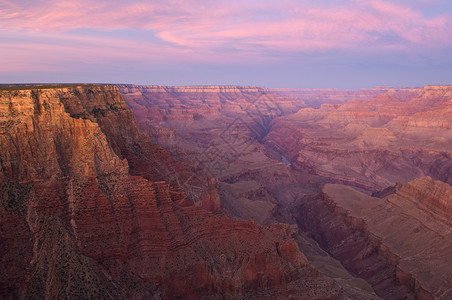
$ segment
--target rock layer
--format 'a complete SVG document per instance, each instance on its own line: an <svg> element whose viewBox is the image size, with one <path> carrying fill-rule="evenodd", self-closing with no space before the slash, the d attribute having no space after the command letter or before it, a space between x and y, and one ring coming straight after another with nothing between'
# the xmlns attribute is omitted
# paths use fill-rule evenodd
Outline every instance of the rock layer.
<svg viewBox="0 0 452 300"><path fill-rule="evenodd" d="M300 224L312 231L316 239L349 269L364 278L372 284L378 294L386 299L400 299L404 297L420 299L449 299L452 295L451 271L450 267L452 244L452 228L441 220L436 213L432 211L432 207L442 207L445 203L450 204L451 200L450 194L451 186L444 183L432 181L430 177L417 179L404 185L394 194L381 198L373 198L344 185L326 185L317 197L303 200L296 212Z"/></svg>
<svg viewBox="0 0 452 300"><path fill-rule="evenodd" d="M450 126L452 103L452 86L427 86L422 89L415 89L408 91L395 91L379 95L369 100L355 100L340 104L323 104L320 109L302 109L294 114L277 118L272 122L270 131L264 140L268 146L282 153L295 168L325 177L332 181L349 184L372 191L376 191L401 182L406 182L422 176L430 176L435 179L450 183L451 153L450 142L452 138Z"/></svg>
<svg viewBox="0 0 452 300"><path fill-rule="evenodd" d="M398 196L411 200L418 205L421 209L434 215L436 219L442 220L452 226L452 186L441 181L434 181L429 177L423 177L417 179L402 186L402 187L397 193Z"/></svg>
<svg viewBox="0 0 452 300"><path fill-rule="evenodd" d="M341 291L331 278L325 277L309 264L293 239L288 225L276 224L261 228L249 221L236 221L213 214L192 204L183 189L171 184L168 170L185 171L190 170L171 158L168 153L139 134L134 125L134 119L123 101L116 87L90 85L59 88L17 88L0 90L0 241L0 297L5 298L169 298L226 297L285 298L289 296L313 299L329 299L338 297ZM210 204L216 196L212 188L206 195Z"/></svg>
<svg viewBox="0 0 452 300"><path fill-rule="evenodd" d="M447 284L437 289L426 281L426 276L406 266L410 260L422 262L422 268L432 268L421 256L431 250L414 245L424 238L414 236L402 240L405 232L392 231L387 228L375 229L362 220L375 215L371 209L366 210L361 217L352 216L332 198L355 194L345 187L336 194L327 194L324 189L319 196L312 196L326 183L343 183L358 187L381 198L375 199L364 195L356 198L378 203L396 197L401 206L394 214L382 210L378 222L391 215L385 226L393 221L397 229L411 230L402 223L408 218L415 227L415 217L428 215L439 226L447 226L449 203L446 192L451 176L450 122L451 86L432 86L402 89L383 88L357 91L315 90L301 91L269 90L276 107L290 107L287 103L300 103L275 114L265 108L265 100L258 109L248 110L249 104L259 99L260 94L246 88L199 87L168 88L164 87L135 87L133 94L125 87L120 87L127 101L134 111L141 128L174 154L194 161L206 154L209 160L220 164L222 171L215 174L223 207L236 218L251 219L263 224L278 220L294 222L289 210L293 203L301 203L300 209L293 211L306 236L312 235L328 253L323 252L316 243L301 239L300 245L309 252L309 259L327 274L334 274L336 282L353 291L348 295L360 299L374 298L372 294L361 294L369 289L364 288L357 292L360 281L335 266L339 265L329 254L340 260L351 273L367 280L382 297L390 299L442 297L448 299ZM412 252L408 252L389 240L396 238L412 248ZM419 228L421 235L436 242L436 236ZM443 244L434 244L439 249L448 249L449 237L444 237ZM440 281L441 269L431 269L432 277ZM444 265L444 261L436 253L433 258ZM198 106L202 116L194 116ZM414 214L410 217L404 216L405 210ZM343 280L338 280L338 274L346 274ZM425 175L444 182L433 181ZM412 181L402 186L398 183Z"/></svg>
<svg viewBox="0 0 452 300"><path fill-rule="evenodd" d="M328 89L300 89L278 88L272 88L270 91L287 96L301 99L306 103L308 107L315 108L319 108L322 104L329 103L342 103L351 100L367 100L381 94L392 93L397 93L399 98L404 99L412 94L414 88L402 88L380 87L376 87L371 89L350 90Z"/></svg>
<svg viewBox="0 0 452 300"><path fill-rule="evenodd" d="M222 205L227 214L237 219L252 220L259 224L268 224L276 221L295 222L287 210L298 197L315 192L326 182L324 178L292 169L289 162L280 153L261 143L263 138L271 129L272 120L296 111L306 105L304 101L298 97L260 88L238 87L168 87L120 85L120 90L136 117L139 128L179 159L195 164L201 162L199 171L206 170L214 176L218 186ZM310 260L324 273L334 278L336 284L342 288L341 299L379 299L369 284L361 279L353 277L339 262L329 256L312 242L296 233L298 244L308 251ZM339 91L330 91L331 99L336 99L333 95Z"/></svg>

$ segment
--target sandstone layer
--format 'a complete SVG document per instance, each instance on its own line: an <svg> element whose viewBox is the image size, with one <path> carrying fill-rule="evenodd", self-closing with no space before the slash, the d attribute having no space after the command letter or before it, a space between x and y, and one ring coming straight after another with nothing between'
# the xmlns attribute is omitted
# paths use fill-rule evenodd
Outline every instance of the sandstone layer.
<svg viewBox="0 0 452 300"><path fill-rule="evenodd" d="M250 221L235 221L212 213L193 204L206 202L209 209L219 210L215 203L216 191L209 182L199 195L201 201L192 201L177 179L172 181L171 174L191 173L191 167L174 160L165 150L151 143L149 137L138 134L133 117L115 86L86 85L60 88L24 88L4 89L0 91L0 270L0 298L106 298L110 299L137 298L234 298L241 297L267 299L294 297L302 299L330 299L340 297L341 290L332 279L323 275L310 265L292 237L288 225L276 224L260 227Z"/></svg>
<svg viewBox="0 0 452 300"><path fill-rule="evenodd" d="M309 261L324 273L332 277L343 290L343 296L358 299L378 298L369 287L369 283L381 297L391 299L408 299L436 297L448 299L447 280L444 286L438 288L427 282L425 276L407 267L406 262L411 261L412 265L429 250L411 244L412 253L398 248L386 240L397 237L402 240L404 232L370 228L365 222L344 212L326 191L331 186L326 183L343 183L379 197L375 198L359 194L359 199L370 200L376 205L396 196L401 206L387 222L401 228L406 217L405 211L421 216L428 216L436 226L449 226L450 214L450 202L446 196L451 179L451 110L452 90L450 86L427 86L423 88L390 88L384 87L361 91L268 89L252 87L170 87L121 85L120 90L136 118L139 128L179 160L194 166L195 172L208 172L218 188L224 213L236 219L253 220L260 224L270 224L277 221L301 224L302 233L295 237ZM451 237L445 236L442 243L434 244L439 249L448 249ZM337 197L356 195L344 186L338 193ZM374 210L362 210L362 219L373 217ZM431 269L431 276L441 281L440 269ZM410 235L404 245L422 240ZM436 238L420 229L425 238ZM386 219L386 214L382 213L378 220ZM429 269L434 263L421 266Z"/></svg>
<svg viewBox="0 0 452 300"><path fill-rule="evenodd" d="M295 168L327 178L331 181L349 184L372 191L376 191L393 185L398 182L406 182L422 176L430 176L438 180L451 183L450 171L452 167L451 152L452 86L427 86L422 89L400 92L395 91L380 95L368 100L355 100L340 104L323 104L320 109L302 109L294 114L277 118L272 122L270 131L264 140L268 146L283 154Z"/></svg>
<svg viewBox="0 0 452 300"><path fill-rule="evenodd" d="M261 88L239 87L167 87L119 85L120 90L126 102L133 111L140 129L147 134L179 160L197 166L196 172L207 172L213 176L219 191L222 206L227 215L239 220L250 220L263 225L280 221L292 224L296 222L290 214L290 207L300 196L315 193L328 181L317 175L291 168L289 161L279 152L275 151L262 142L271 129L272 120L291 114L306 106L304 99ZM300 247L307 251L309 260L323 273L331 276L342 289L341 297L348 299L379 299L367 282L350 274L342 265L319 248L313 240L297 234L296 239Z"/></svg>
<svg viewBox="0 0 452 300"><path fill-rule="evenodd" d="M371 89L350 90L328 89L300 89L278 88L272 88L270 91L290 97L301 99L305 102L308 107L315 108L319 108L322 104L329 103L342 103L351 100L367 100L381 94L392 93L397 93L400 98L405 98L412 93L413 88L403 88L381 87L376 87Z"/></svg>
<svg viewBox="0 0 452 300"><path fill-rule="evenodd" d="M447 218L442 219L438 217L438 211L450 206L452 202L452 187L445 183L434 181L427 176L405 184L394 194L381 198L374 198L343 185L329 184L324 187L322 193L311 199L304 199L296 211L300 224L311 231L317 241L334 256L338 258L348 269L364 278L373 285L378 294L386 299L401 299L405 297L420 299L450 299L452 295L452 271L449 264L452 259L452 229L447 221L450 220L450 212ZM447 214L447 208L443 213Z"/></svg>

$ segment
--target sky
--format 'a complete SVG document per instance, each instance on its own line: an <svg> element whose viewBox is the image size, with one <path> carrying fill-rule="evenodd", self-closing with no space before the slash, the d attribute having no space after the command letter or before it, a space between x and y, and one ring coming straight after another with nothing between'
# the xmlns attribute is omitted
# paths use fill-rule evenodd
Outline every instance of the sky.
<svg viewBox="0 0 452 300"><path fill-rule="evenodd" d="M347 89L370 88L376 86L421 86L429 84L452 84L452 0L400 0L392 1L370 0L315 0L241 0L157 0L153 1L87 0L0 0L0 83L74 82L150 84L165 85L251 85L286 88L334 88Z"/></svg>

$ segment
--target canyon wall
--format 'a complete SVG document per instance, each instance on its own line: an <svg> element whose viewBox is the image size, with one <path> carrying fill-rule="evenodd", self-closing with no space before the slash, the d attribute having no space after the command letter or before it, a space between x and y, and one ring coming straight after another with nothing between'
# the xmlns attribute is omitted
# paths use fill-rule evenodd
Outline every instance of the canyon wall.
<svg viewBox="0 0 452 300"><path fill-rule="evenodd" d="M289 97L303 99L307 106L313 108L319 108L322 104L329 103L343 103L352 100L367 100L381 94L392 93L397 94L397 97L401 99L408 99L416 88L404 88L382 87L377 87L370 89L351 90L329 89L301 89L279 88L273 88L268 90Z"/></svg>
<svg viewBox="0 0 452 300"><path fill-rule="evenodd" d="M36 87L0 89L0 248L0 298L107 298L111 299L136 298L234 298L238 297L263 298L284 298L290 295L301 298L330 299L339 297L341 290L332 279L323 275L310 265L298 248L287 225L277 224L260 227L249 221L235 221L198 207L181 187L171 181L171 173L191 173L191 166L175 160L164 150L137 131L133 117L115 86L86 85L82 86L42 88ZM206 182L206 189L198 196L212 204L217 196L215 187ZM220 207L208 205L209 209L216 211Z"/></svg>
<svg viewBox="0 0 452 300"><path fill-rule="evenodd" d="M452 187L445 183L434 181L427 176L405 184L396 192L383 198L373 198L344 185L332 184L326 185L320 195L300 201L300 206L294 210L300 223L304 228L309 230L318 242L350 270L371 283L378 294L386 299L401 299L405 297L414 297L418 299L449 299L452 295L452 271L450 267L452 244L452 230L450 226L450 211L444 209L452 204Z"/></svg>
<svg viewBox="0 0 452 300"><path fill-rule="evenodd" d="M301 99L291 99L269 92L266 88L250 87L214 86L172 87L120 85L119 88L127 104L132 110L137 120L138 128L167 150L178 160L193 166L196 175L204 173L212 175L218 182L223 207L234 216L246 219L250 218L263 225L273 218L277 202L266 189L265 185L251 178L247 184L235 184L236 179L249 172L261 172L265 174L267 166L274 166L274 162L266 157L264 148L257 142L268 132L268 125L274 117L296 111L305 105ZM281 172L288 172L281 165Z"/></svg>
<svg viewBox="0 0 452 300"><path fill-rule="evenodd" d="M220 298L267 298L344 299L353 298L378 299L373 290L384 299L447 299L450 295L450 271L447 264L450 259L451 175L451 110L452 90L450 86L431 86L409 89L378 88L373 90L349 91L326 90L292 91L250 87L220 86L169 87L124 85L43 86L0 88L0 269L0 297L5 298ZM327 183L343 183L360 188L366 195L346 186Z"/></svg>
<svg viewBox="0 0 452 300"><path fill-rule="evenodd" d="M288 115L306 106L303 99L261 88L235 87L159 87L120 85L120 90L127 104L132 108L139 127L179 160L198 166L197 172L204 171L212 175L217 183L222 206L226 214L236 219L253 221L263 225L279 221L291 224L295 223L289 211L292 203L302 195L316 193L326 181L318 176L292 169L290 163L260 140L269 132L272 120L280 116ZM316 242L296 233L298 244L309 253L308 260L314 263L321 272L333 278L342 291L341 297L361 299L379 299L368 283L349 274L340 263L317 249ZM196 111L202 111L201 116L193 117Z"/></svg>
<svg viewBox="0 0 452 300"><path fill-rule="evenodd" d="M308 260L323 272L333 277L349 298L378 299L365 284L370 284L380 297L387 299L448 299L447 280L441 277L440 272L447 271L445 260L451 237L443 235L441 244L434 231L424 230L422 226L438 226L447 231L450 206L447 196L451 172L450 132L451 86L427 86L423 88L379 88L357 91L265 89L250 87L194 87L120 86L120 90L137 118L138 127L152 137L175 157L211 174L218 188L222 206L228 215L241 220L251 219L260 224L267 224L277 221L300 224L302 231L297 240ZM355 206L368 205L358 216L351 215L349 209L339 205L338 197L348 203L348 198L356 200ZM423 248L416 244L432 238L440 252L434 254L431 249ZM435 287L421 270L429 268L429 276L446 284ZM372 227L365 222L373 217L387 227ZM361 194L348 187L337 185L324 185L329 183L341 183L356 187L368 195ZM400 208L384 210L371 205L388 205L384 202ZM404 238L407 223L418 228ZM427 261L431 258L446 270L435 268ZM415 220L421 216L429 216L431 221ZM421 268L412 268L419 259ZM380 211L382 215L374 216L374 210ZM380 198L367 196L372 193ZM211 163L219 168L210 168Z"/></svg>
<svg viewBox="0 0 452 300"><path fill-rule="evenodd" d="M436 179L451 183L451 150L450 145L452 138L451 132L452 86L427 86L422 89L403 92L401 97L397 92L382 94L369 100L349 101L342 104L324 104L318 109L301 109L297 113L277 118L272 122L270 131L264 141L268 146L283 154L295 168L327 178L331 181L353 185L370 191L374 191L391 186L398 182L406 182L422 176L431 176Z"/></svg>

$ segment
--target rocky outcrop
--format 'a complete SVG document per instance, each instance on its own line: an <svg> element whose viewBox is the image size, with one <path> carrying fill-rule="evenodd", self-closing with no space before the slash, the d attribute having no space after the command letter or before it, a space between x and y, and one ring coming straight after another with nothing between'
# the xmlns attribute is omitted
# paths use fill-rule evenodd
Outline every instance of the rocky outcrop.
<svg viewBox="0 0 452 300"><path fill-rule="evenodd" d="M402 186L402 187L397 193L398 197L403 197L416 203L420 208L433 214L436 219L443 220L450 225L452 225L452 186L441 181L434 181L429 177L423 177L417 179Z"/></svg>
<svg viewBox="0 0 452 300"><path fill-rule="evenodd" d="M390 244L380 232L374 232L359 218L352 217L343 209L338 207L324 191L317 197L308 196L319 192L325 183L340 183L355 186L379 198L368 198L376 203L395 197L408 201L404 209L414 206L418 214L426 214L446 227L446 215L439 210L446 211L444 198L435 198L443 189L440 183L432 185L424 176L451 183L451 164L449 114L451 99L449 86L428 86L424 88L380 88L356 91L320 90L281 90L241 87L156 87L120 86L126 102L133 110L140 128L176 157L194 164L199 160L205 165L211 163L219 166L220 172L211 172L219 188L221 202L228 214L238 219L251 219L261 224L267 224L276 221L293 222L289 209L300 198L304 199L295 213L306 235L312 234L322 247L344 264L352 274L367 280L382 297L392 299L442 297L448 293L434 292L420 275L404 265L412 257L403 250L388 250ZM325 263L327 254L320 252L308 257L327 273L333 268ZM355 290L356 278L348 274L340 284L342 288L351 283L350 290ZM414 180L415 188L397 183ZM390 215L395 219L404 220L404 214L398 211L399 215ZM352 295L360 299L359 292ZM387 217L382 214L379 220ZM385 234L392 237L388 230ZM415 236L408 239L415 241Z"/></svg>
<svg viewBox="0 0 452 300"><path fill-rule="evenodd" d="M450 186L444 183L433 181L429 178L419 178L402 186L399 191L384 198L373 198L346 186L329 184L324 187L322 193L313 198L305 198L296 211L300 225L311 231L315 239L330 253L337 258L350 270L371 283L377 293L385 299L400 299L404 297L420 299L449 299L452 295L451 271L448 263L451 259L452 239L452 228L441 221L443 217L429 207L450 202Z"/></svg>
<svg viewBox="0 0 452 300"><path fill-rule="evenodd" d="M184 86L180 87L152 86L118 85L123 96L128 105L133 111L138 121L139 129L158 139L161 128L183 129L188 124L192 127L206 126L205 122L214 120L223 124L233 121L237 116L242 115L245 122L251 125L257 121L261 127L267 125L269 120L284 113L293 112L306 105L302 100L284 96L272 92L265 88L244 86ZM253 127L259 133L265 128Z"/></svg>
<svg viewBox="0 0 452 300"><path fill-rule="evenodd" d="M428 86L422 89L415 89L402 91L394 90L377 96L369 100L352 100L342 104L324 104L318 109L302 109L295 114L279 117L272 122L270 131L264 140L269 147L283 154L295 168L328 178L333 182L349 184L374 192L401 182L406 182L422 176L430 176L435 179L451 183L450 171L452 167L450 159L451 155L450 142L452 138L450 126L452 103L452 86Z"/></svg>
<svg viewBox="0 0 452 300"><path fill-rule="evenodd" d="M371 89L349 90L329 89L301 89L273 88L270 91L291 97L302 99L308 107L315 108L319 108L322 104L331 103L341 103L353 100L367 100L379 95L388 93L397 94L398 99L409 99L417 89L415 88L402 88L380 87L376 87Z"/></svg>
<svg viewBox="0 0 452 300"><path fill-rule="evenodd" d="M150 142L149 138L138 133L132 116L115 86L78 86L43 88L31 87L0 90L0 255L0 298L161 298L165 299L206 297L211 298L282 298L329 299L338 297L341 291L333 280L321 274L309 264L293 239L288 225L276 224L262 228L249 221L236 222L195 206L184 186L195 186L193 177L181 175L174 179L170 174L190 174L190 168L173 160L167 152ZM217 210L215 190L208 188L196 196L209 198L200 205Z"/></svg>
<svg viewBox="0 0 452 300"><path fill-rule="evenodd" d="M197 176L204 172L212 175L216 181L228 181L224 184L219 184L222 204L233 216L245 219L251 219L261 224L269 222L275 213L276 201L262 186L261 194L267 195L260 200L252 195L236 195L234 189L234 178L242 178L242 174L246 174L254 169L262 171L266 166L271 166L275 163L264 154L265 150L259 143L259 139L266 135L271 120L278 116L296 111L305 105L302 100L288 97L271 92L267 88L231 86L209 86L175 87L151 86L119 85L120 90L127 104L133 111L140 131L147 134L154 141L169 151L177 159L195 167Z"/></svg>

